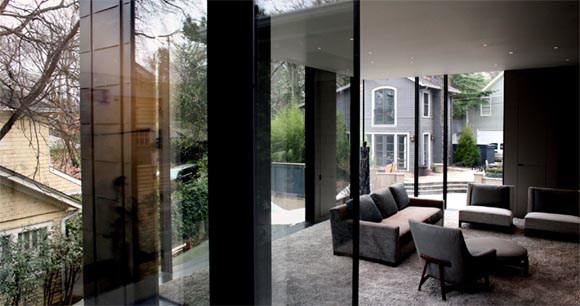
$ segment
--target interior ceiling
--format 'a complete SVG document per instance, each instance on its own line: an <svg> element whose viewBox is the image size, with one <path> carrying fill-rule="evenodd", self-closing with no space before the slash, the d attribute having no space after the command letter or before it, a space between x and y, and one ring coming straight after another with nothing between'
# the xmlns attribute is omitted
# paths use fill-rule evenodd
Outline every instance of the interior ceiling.
<svg viewBox="0 0 580 306"><path fill-rule="evenodd" d="M579 7L577 1L461 1L390 1L362 0L361 5L361 77L365 79L378 79L484 71L510 70L578 64L579 52ZM290 61L299 64L350 75L352 74L352 48L353 26L351 1L279 15L272 17L272 58Z"/></svg>

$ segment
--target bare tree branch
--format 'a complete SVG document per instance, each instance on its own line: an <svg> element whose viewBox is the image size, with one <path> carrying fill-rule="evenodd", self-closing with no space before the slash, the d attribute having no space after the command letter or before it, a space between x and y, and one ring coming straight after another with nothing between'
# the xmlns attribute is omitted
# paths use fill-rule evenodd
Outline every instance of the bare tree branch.
<svg viewBox="0 0 580 306"><path fill-rule="evenodd" d="M60 59L63 52L73 38L77 35L79 28L79 21L77 21L69 33L52 52L49 53L44 64L44 68L40 77L32 87L30 92L21 98L20 105L11 115L8 121L4 124L0 130L0 142L10 130L14 124L22 115L25 110L29 109L46 88L49 81Z"/></svg>

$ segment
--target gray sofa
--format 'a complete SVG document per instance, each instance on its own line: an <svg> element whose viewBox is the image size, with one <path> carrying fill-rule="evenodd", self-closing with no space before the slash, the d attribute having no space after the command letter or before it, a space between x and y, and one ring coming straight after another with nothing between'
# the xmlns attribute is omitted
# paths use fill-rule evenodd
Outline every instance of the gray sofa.
<svg viewBox="0 0 580 306"><path fill-rule="evenodd" d="M408 221L412 219L425 223L443 225L443 201L408 197L403 184L397 184L371 194L360 197L360 250L359 255L361 259L382 263L394 266L398 265L405 256L413 252L415 248ZM333 244L333 251L335 255L352 256L352 211L348 203L330 209L330 220Z"/></svg>
<svg viewBox="0 0 580 306"><path fill-rule="evenodd" d="M528 190L528 212L525 217L525 235L531 235L554 234L573 237L577 238L580 234L580 190L568 190L548 188L530 187Z"/></svg>

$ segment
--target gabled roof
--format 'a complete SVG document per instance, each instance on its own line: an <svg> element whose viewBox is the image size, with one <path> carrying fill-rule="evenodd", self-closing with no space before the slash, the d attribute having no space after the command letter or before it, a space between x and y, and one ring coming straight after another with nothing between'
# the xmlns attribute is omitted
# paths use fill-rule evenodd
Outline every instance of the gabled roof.
<svg viewBox="0 0 580 306"><path fill-rule="evenodd" d="M30 107L30 110L36 113L54 113L60 111L55 107L43 101L39 101L41 102L34 103L34 105ZM0 112L12 112L16 110L19 106L15 101L0 101Z"/></svg>
<svg viewBox="0 0 580 306"><path fill-rule="evenodd" d="M430 88L442 90L442 87L433 82L423 78L419 78L419 84L420 86L424 86ZM461 93L459 90L449 85L448 87L449 91L449 92L456 93ZM345 90L350 88L350 84L341 87L336 90L337 93ZM414 83L414 78L409 77L405 78L407 79Z"/></svg>
<svg viewBox="0 0 580 306"><path fill-rule="evenodd" d="M424 78L419 77L419 84L420 86L424 86L428 88L438 89L441 90L442 88L442 86ZM458 94L462 92L455 88L450 85L448 85L448 88L449 92L456 93ZM413 82L414 82L414 78L408 77L406 78Z"/></svg>
<svg viewBox="0 0 580 306"><path fill-rule="evenodd" d="M504 73L503 71L499 74L485 86L482 90L482 91L486 91L487 90L492 86L499 80L503 78Z"/></svg>
<svg viewBox="0 0 580 306"><path fill-rule="evenodd" d="M79 200L49 186L45 185L26 176L2 166L0 166L0 183L4 183L2 181L14 183L16 189L23 192L40 194L65 205L71 208L81 210L82 206Z"/></svg>

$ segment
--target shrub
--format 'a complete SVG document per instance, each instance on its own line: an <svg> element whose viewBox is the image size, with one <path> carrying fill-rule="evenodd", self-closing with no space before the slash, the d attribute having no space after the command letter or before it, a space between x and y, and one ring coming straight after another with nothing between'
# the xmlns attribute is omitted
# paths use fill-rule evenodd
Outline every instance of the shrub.
<svg viewBox="0 0 580 306"><path fill-rule="evenodd" d="M205 238L206 233L205 229L208 212L208 186L207 169L208 161L207 155L197 162L199 169L199 178L186 183L178 185L176 193L174 195L174 201L172 201L172 224L179 239L188 239L195 238L196 240Z"/></svg>
<svg viewBox="0 0 580 306"><path fill-rule="evenodd" d="M305 159L305 119L304 114L295 103L290 103L287 107L283 108L272 120L271 125L271 142L272 162L283 162L304 163Z"/></svg>
<svg viewBox="0 0 580 306"><path fill-rule="evenodd" d="M478 149L476 142L473 132L470 127L465 127L461 133L458 142L457 148L455 154L455 162L463 165L472 167L478 165L480 157L479 147Z"/></svg>

